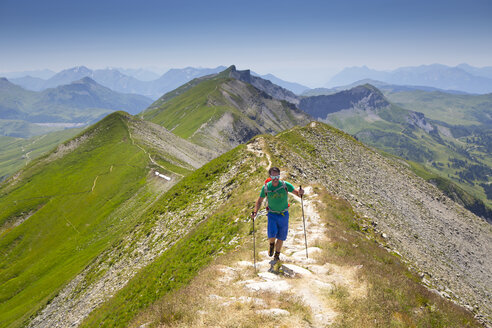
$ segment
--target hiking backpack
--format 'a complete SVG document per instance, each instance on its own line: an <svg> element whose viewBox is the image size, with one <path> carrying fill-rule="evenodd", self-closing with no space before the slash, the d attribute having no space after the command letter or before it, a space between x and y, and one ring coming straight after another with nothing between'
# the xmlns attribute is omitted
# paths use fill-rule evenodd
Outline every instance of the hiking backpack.
<svg viewBox="0 0 492 328"><path fill-rule="evenodd" d="M280 186L274 190L269 191L267 185L272 179L271 178L267 178L265 181L264 187L265 193L265 197L267 200L266 207L267 211L271 211L270 210L268 206L268 192L275 192L280 189L283 188L284 188L288 196L288 190L285 182L283 181L278 181L281 182L281 186ZM290 207L290 204L288 204L288 207Z"/></svg>

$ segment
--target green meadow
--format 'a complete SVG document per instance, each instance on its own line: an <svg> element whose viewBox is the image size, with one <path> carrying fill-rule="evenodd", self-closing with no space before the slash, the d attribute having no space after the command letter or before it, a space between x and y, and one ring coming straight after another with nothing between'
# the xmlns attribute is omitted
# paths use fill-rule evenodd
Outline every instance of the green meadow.
<svg viewBox="0 0 492 328"><path fill-rule="evenodd" d="M71 138L80 133L83 129L77 128L75 129L67 129L37 136L26 139L9 137L4 136L0 137L0 180L6 179L6 178L25 166L32 160L51 150L64 141Z"/></svg>
<svg viewBox="0 0 492 328"><path fill-rule="evenodd" d="M135 194L144 186L148 172L148 156L130 141L125 114L113 113L85 132L89 137L74 150L57 159L52 159L55 153L50 153L27 165L17 179L6 180L0 187L0 322L3 327L19 326L23 324L56 295L58 291L116 238L123 235L132 226L134 218L132 213L123 213L123 217L111 218L110 214ZM71 141L76 142L77 137Z"/></svg>

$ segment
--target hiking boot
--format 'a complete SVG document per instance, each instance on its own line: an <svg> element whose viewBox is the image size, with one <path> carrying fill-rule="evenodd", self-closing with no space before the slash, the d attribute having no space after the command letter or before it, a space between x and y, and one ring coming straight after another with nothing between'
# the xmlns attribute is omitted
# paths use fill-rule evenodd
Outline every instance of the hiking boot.
<svg viewBox="0 0 492 328"><path fill-rule="evenodd" d="M274 256L274 260L277 261L279 261L280 252L276 251Z"/></svg>
<svg viewBox="0 0 492 328"><path fill-rule="evenodd" d="M268 254L270 257L273 256L274 252L274 249L275 243L270 243L269 251Z"/></svg>

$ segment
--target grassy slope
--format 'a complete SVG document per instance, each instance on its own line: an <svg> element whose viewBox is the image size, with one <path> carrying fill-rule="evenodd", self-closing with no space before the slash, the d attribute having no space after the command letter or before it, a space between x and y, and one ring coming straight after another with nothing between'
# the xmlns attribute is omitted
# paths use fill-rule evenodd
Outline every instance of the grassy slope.
<svg viewBox="0 0 492 328"><path fill-rule="evenodd" d="M153 304L168 310L154 315L154 323L192 325L188 321L194 314L186 312L199 310L190 306L197 296L195 291L186 293L186 289L194 277L219 254L229 249L228 241L237 233L245 243L249 225L238 219L247 217L266 172L258 163L257 158L251 158L241 165L240 173L230 178L241 187L236 187L226 203L166 252L152 264L145 268L111 299L93 312L84 322L83 327L124 327L140 313L148 312L147 308ZM339 326L356 326L360 324L372 326L412 326L412 324L453 327L478 326L470 314L435 295L419 285L419 278L408 270L396 256L388 253L371 241L361 232L359 219L347 203L331 196L321 189L317 189L323 198L323 215L326 215L331 237L335 238L335 243L324 245L326 260L337 263L364 264L363 278L370 283L369 297L361 302L352 302L342 294L337 303L342 314ZM239 159L249 157L248 153L240 148L236 148L199 169L176 185L163 198L161 203L147 214L149 221L155 220L155 215L193 205L193 198L187 191L195 190L204 191L210 183L217 179L217 175L226 171L226 167ZM316 148L294 130L277 138L266 136L291 151L301 151L316 154ZM175 306L173 295L179 295L181 308ZM280 159L273 158L273 163L281 163ZM138 327L141 323L137 318L134 324ZM172 202L167 201L171 195L175 196ZM304 185L306 181L292 181ZM171 302L174 306L165 306L166 302ZM246 251L252 248L246 242ZM357 313L357 317L353 318L352 313ZM246 327L249 322L242 322ZM355 243L361 247L354 248ZM251 171L255 166L259 169Z"/></svg>
<svg viewBox="0 0 492 328"><path fill-rule="evenodd" d="M487 167L492 167L492 157L480 148L466 142L466 138L454 138L441 135L437 137L422 130L409 127L403 118L405 110L393 105L390 109L385 109L378 114L385 120L373 121L367 114L349 115L335 113L330 115L330 121L336 127L358 137L358 139L371 146L405 159L419 163L443 179L450 179L475 198L473 202L477 201L485 203L489 209L492 209L492 200L487 198L485 191L480 185L485 180L479 179L466 181L460 177L460 173L465 173L467 168L454 168L450 158L472 164L477 164ZM474 159L472 161L460 148L469 149Z"/></svg>
<svg viewBox="0 0 492 328"><path fill-rule="evenodd" d="M61 287L78 273L98 254L117 237L123 235L132 224L133 217L124 212L123 217L108 219L110 214L140 189L145 182L147 174L148 156L129 140L127 125L123 114L114 113L87 131L94 135L72 152L63 157L46 164L47 155L27 166L16 184L3 184L0 189L0 321L2 327L18 326L22 324L56 294ZM16 220L27 217L27 221L15 227Z"/></svg>
<svg viewBox="0 0 492 328"><path fill-rule="evenodd" d="M220 78L216 77L202 82L193 87L192 92L185 92L171 98L160 106L154 105L148 110L142 113L143 118L163 126L177 135L183 138L189 138L204 123L212 119L219 119L225 111L230 111L237 112L236 108L221 106L208 106L209 98L223 99L217 88L220 83L226 82L228 78Z"/></svg>
<svg viewBox="0 0 492 328"><path fill-rule="evenodd" d="M487 111L490 113L492 110L492 94L478 95L455 95L441 92L415 91L403 91L395 92L383 91L386 97L392 102L408 109L424 113L428 117L432 119L442 121L452 125L478 125L483 123L480 119L480 112Z"/></svg>
<svg viewBox="0 0 492 328"><path fill-rule="evenodd" d="M49 151L59 144L81 132L83 129L68 129L26 139L9 137L0 137L0 180L2 180L9 176L32 160Z"/></svg>
<svg viewBox="0 0 492 328"><path fill-rule="evenodd" d="M222 206L202 223L195 227L185 236L155 261L141 271L121 290L112 298L92 313L83 323L82 327L106 327L125 326L142 310L164 295L185 285L195 276L200 269L208 264L219 253L232 247L228 243L239 231L243 236L246 230L244 223L234 219L247 216L248 208L243 206L243 193L248 191L248 185L244 185L240 189L238 194L231 195L231 199L226 205ZM206 197L208 186L213 182L244 154L240 146L205 165L185 178L171 189L146 213L147 225L151 226L156 219L156 215L163 215L167 212L177 211L191 206L196 199L196 195L202 192ZM258 180L259 172L249 175L250 181ZM232 184L236 177L231 177ZM247 177L243 174L242 179Z"/></svg>
<svg viewBox="0 0 492 328"><path fill-rule="evenodd" d="M27 90L10 82L10 81L0 78L0 104L2 104L4 108L13 109L23 111L34 103L37 97L37 92Z"/></svg>

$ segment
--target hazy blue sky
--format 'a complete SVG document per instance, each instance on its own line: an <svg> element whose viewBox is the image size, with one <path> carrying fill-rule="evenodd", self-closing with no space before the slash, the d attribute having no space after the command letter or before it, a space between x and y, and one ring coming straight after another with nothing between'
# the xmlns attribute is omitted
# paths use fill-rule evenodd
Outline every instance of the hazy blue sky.
<svg viewBox="0 0 492 328"><path fill-rule="evenodd" d="M119 67L158 67L163 68L194 66L208 67L235 64L241 69L250 68L259 73L272 73L282 78L301 82L312 86L324 84L334 72L346 67L366 65L376 69L392 69L396 67L440 63L453 66L463 62L476 66L492 66L492 0L443 1L377 0L339 1L293 1L283 0L215 1L211 0L191 1L59 0L0 0L0 72L48 68L56 71L78 65L84 65L90 68Z"/></svg>

